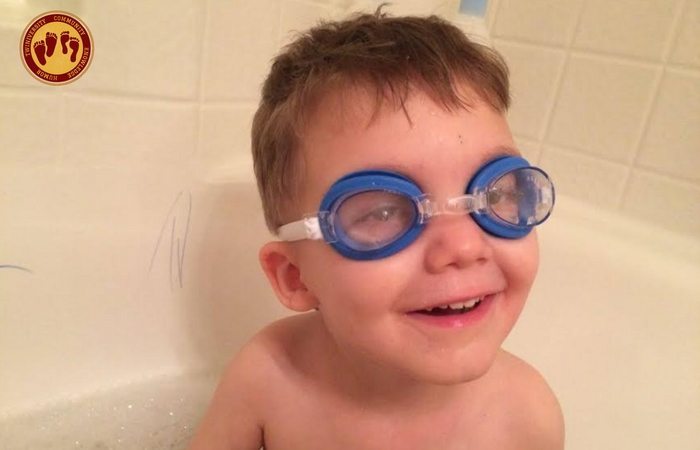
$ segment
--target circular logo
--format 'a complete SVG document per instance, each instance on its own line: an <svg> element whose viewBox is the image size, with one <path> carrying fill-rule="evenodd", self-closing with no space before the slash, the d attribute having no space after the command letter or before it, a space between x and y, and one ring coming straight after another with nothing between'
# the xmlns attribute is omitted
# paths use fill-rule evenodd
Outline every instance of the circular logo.
<svg viewBox="0 0 700 450"><path fill-rule="evenodd" d="M93 48L93 43L91 35L88 29L82 21L74 15L60 11L51 11L38 16L30 22L24 31L20 44L21 57L26 68L37 79L48 84L65 84L76 80L87 68L92 58Z"/></svg>

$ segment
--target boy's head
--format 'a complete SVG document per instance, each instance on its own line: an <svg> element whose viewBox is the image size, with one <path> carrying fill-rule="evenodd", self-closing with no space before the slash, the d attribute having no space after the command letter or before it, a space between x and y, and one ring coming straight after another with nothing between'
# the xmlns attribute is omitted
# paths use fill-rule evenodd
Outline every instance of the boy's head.
<svg viewBox="0 0 700 450"><path fill-rule="evenodd" d="M312 118L321 100L330 94L358 87L365 89L373 98L377 112L384 101L395 107L401 107L412 90L418 88L427 93L433 101L451 111L468 105L476 99L460 87L466 85L480 98L497 111L505 112L509 105L508 69L498 54L487 47L472 42L455 26L438 17L389 17L377 10L375 14L357 15L345 21L320 24L297 38L276 57L262 90L262 98L253 122L252 141L254 167L267 225L272 232L299 215L297 198L306 178L301 150L305 134L313 124Z"/></svg>
<svg viewBox="0 0 700 450"><path fill-rule="evenodd" d="M523 233L512 239L483 231L485 226L466 214L450 215L479 196L464 196L465 190L489 163L502 158L510 162L520 160L503 114L508 106L507 68L494 52L468 41L458 29L438 18L389 18L379 13L318 26L296 40L276 60L263 89L263 97L253 125L253 148L256 173L268 225L272 230L318 210L321 203L348 174L379 176L418 192L415 212L438 204L448 214L433 217L411 240L392 253L363 259L343 254L322 241L270 242L260 251L261 263L281 303L295 311L318 309L327 337L358 370L378 368L406 374L410 379L449 384L475 379L487 371L523 307L538 266L536 233ZM360 212L339 228L350 229L361 223L359 235L381 233L405 222L406 211L396 207L395 198L353 195ZM517 185L522 179L508 176L501 194L507 204L519 203ZM436 198L436 203L423 203L424 198Z"/></svg>

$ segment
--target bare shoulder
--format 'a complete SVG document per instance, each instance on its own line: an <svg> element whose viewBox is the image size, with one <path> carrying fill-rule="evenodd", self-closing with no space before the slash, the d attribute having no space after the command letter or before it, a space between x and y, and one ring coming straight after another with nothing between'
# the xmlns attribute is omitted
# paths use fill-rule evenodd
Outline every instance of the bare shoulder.
<svg viewBox="0 0 700 450"><path fill-rule="evenodd" d="M294 352L295 342L299 340L300 320L294 317L289 317L270 324L255 335L245 344L227 366L220 380L207 411L191 444L190 450L205 449L259 449L263 444L266 419L265 415L276 396L275 389L282 389L289 370L290 352Z"/></svg>
<svg viewBox="0 0 700 450"><path fill-rule="evenodd" d="M276 401L275 389L281 389L294 372L299 369L294 367L300 353L305 351L307 319L302 315L296 315L277 320L256 333L241 349L228 365L220 382L220 388L225 392L232 391L236 392L240 391L258 408L257 414L262 417L267 404L271 400Z"/></svg>
<svg viewBox="0 0 700 450"><path fill-rule="evenodd" d="M509 412L509 425L514 435L519 441L518 448L529 448L543 450L560 450L564 448L564 419L558 400L546 381L536 369L521 359L505 351L501 351L496 361L495 367L498 371L506 408Z"/></svg>

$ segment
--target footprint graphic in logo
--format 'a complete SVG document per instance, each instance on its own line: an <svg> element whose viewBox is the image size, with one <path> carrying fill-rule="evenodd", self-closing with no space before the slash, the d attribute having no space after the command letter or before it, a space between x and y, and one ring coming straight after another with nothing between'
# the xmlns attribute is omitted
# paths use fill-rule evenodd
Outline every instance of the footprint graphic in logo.
<svg viewBox="0 0 700 450"><path fill-rule="evenodd" d="M79 42L78 38L72 37L70 37L68 45L70 47L71 51L70 60L71 62L75 62L78 49L79 49Z"/></svg>
<svg viewBox="0 0 700 450"><path fill-rule="evenodd" d="M63 54L67 54L68 50L66 43L68 42L69 38L69 31L63 31L60 36L60 40L62 48L62 52Z"/></svg>
<svg viewBox="0 0 700 450"><path fill-rule="evenodd" d="M44 40L40 40L40 41L34 43L34 51L38 60L39 61L41 65L45 65L46 61L45 56L46 48Z"/></svg>
<svg viewBox="0 0 700 450"><path fill-rule="evenodd" d="M70 14L59 11L50 11L42 15L35 17L25 28L21 38L19 47L21 59L25 67L31 75L39 81L49 84L57 85L70 83L78 79L90 64L93 49L92 38L89 30L80 19Z"/></svg>
<svg viewBox="0 0 700 450"><path fill-rule="evenodd" d="M47 57L51 57L53 55L57 42L57 37L55 33L47 32L46 35L46 44L47 48L46 55Z"/></svg>

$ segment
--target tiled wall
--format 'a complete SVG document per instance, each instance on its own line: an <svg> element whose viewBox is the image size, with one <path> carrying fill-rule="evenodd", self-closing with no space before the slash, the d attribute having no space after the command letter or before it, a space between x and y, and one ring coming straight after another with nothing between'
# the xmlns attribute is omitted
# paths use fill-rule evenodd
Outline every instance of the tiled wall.
<svg viewBox="0 0 700 450"><path fill-rule="evenodd" d="M73 181L76 171L102 170L121 180L118 165L138 164L145 173L162 165L187 166L186 174L214 178L245 177L250 173L249 128L262 79L274 51L290 37L289 30L303 29L320 18L338 17L375 1L323 0L194 1L144 2L80 0L2 3L0 16L0 163L5 174L56 175L59 168ZM700 235L700 3L693 0L491 0L487 17L494 45L504 54L512 69L514 105L509 117L518 142L527 155L551 171L560 192L686 233ZM76 83L58 88L40 84L26 74L17 54L18 35L33 16L50 9L64 9L82 17L95 35L95 58L87 73ZM437 12L453 16L460 2L410 0L389 8L396 12ZM144 181L143 193L152 187Z"/></svg>
<svg viewBox="0 0 700 450"><path fill-rule="evenodd" d="M551 173L560 192L685 233L700 237L700 2L676 0L501 0L493 2L489 19L494 46L505 55L512 71L514 105L510 115L513 132L523 149Z"/></svg>

